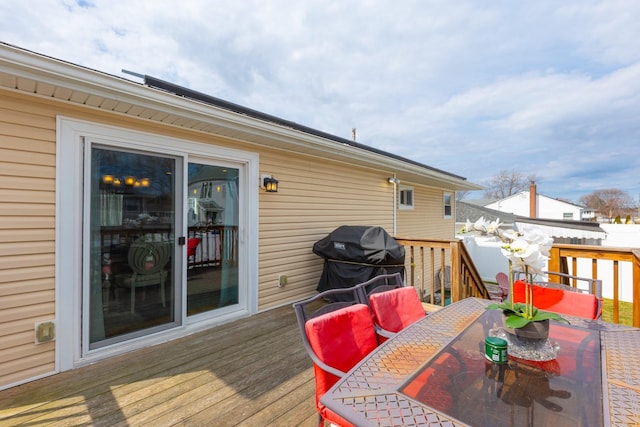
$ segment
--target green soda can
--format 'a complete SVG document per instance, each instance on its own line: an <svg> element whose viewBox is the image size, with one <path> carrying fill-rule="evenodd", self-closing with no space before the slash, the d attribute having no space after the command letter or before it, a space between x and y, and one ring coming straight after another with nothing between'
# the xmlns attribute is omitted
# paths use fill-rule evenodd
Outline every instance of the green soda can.
<svg viewBox="0 0 640 427"><path fill-rule="evenodd" d="M507 363L508 359L508 352L507 350L508 344L506 340L501 338L495 337L486 337L485 342L485 357L490 361L494 363L501 364Z"/></svg>

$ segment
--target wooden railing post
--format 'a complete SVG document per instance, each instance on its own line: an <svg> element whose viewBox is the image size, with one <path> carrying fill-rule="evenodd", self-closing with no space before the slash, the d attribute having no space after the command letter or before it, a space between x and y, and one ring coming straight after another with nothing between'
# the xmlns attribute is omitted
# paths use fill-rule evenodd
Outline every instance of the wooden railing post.
<svg viewBox="0 0 640 427"><path fill-rule="evenodd" d="M632 250L633 256L633 297L634 301L633 308L633 326L640 327L640 250Z"/></svg>
<svg viewBox="0 0 640 427"><path fill-rule="evenodd" d="M558 247L553 246L550 251L550 257L548 261L548 271L560 272L560 251ZM555 277L550 278L551 281L556 281L558 276L553 276Z"/></svg>
<svg viewBox="0 0 640 427"><path fill-rule="evenodd" d="M464 298L463 285L461 278L461 269L460 254L458 249L460 242L451 242L450 247L450 254L451 276L451 290L452 294L451 297L452 301L458 301Z"/></svg>

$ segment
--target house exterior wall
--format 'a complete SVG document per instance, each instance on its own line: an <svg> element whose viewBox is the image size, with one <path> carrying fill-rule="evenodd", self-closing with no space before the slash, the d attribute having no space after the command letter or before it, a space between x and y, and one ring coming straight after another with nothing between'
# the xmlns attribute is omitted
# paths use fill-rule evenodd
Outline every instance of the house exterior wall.
<svg viewBox="0 0 640 427"><path fill-rule="evenodd" d="M455 234L455 209L451 217L445 218L443 210L443 198L445 191L440 189L416 185L409 183L402 183L414 187L414 209L402 209L397 211L397 236L405 238L453 238Z"/></svg>
<svg viewBox="0 0 640 427"><path fill-rule="evenodd" d="M393 227L393 186L387 182L388 173L370 170L285 152L263 151L260 155L261 170L274 175L279 181L279 191L274 194L260 193L259 216L259 257L260 261L259 278L259 310L284 305L314 294L323 266L323 259L312 253L313 244L341 225L368 225L384 227L391 235ZM281 289L277 287L279 275L287 275L289 284Z"/></svg>
<svg viewBox="0 0 640 427"><path fill-rule="evenodd" d="M536 204L537 208L536 210L538 218L581 221L582 208L578 206L548 197L542 195L538 195ZM525 191L504 199L497 201L486 206L488 208L521 216L530 217L529 191Z"/></svg>
<svg viewBox="0 0 640 427"><path fill-rule="evenodd" d="M279 181L279 193L259 192L259 237L258 310L265 310L286 304L314 294L324 261L312 253L312 244L342 224L382 226L393 234L393 185L388 183L389 171L371 169L280 150L275 150L206 134L57 101L0 90L0 246L0 388L53 373L55 369L55 342L34 345L34 324L55 319L55 284L56 116L61 115L83 120L198 142L256 152L260 155L260 172L274 175ZM442 219L442 191L416 186L416 210L398 216L399 229L404 233L436 237L453 237L453 225ZM278 288L278 277L283 274L288 276L288 286Z"/></svg>
<svg viewBox="0 0 640 427"><path fill-rule="evenodd" d="M41 106L20 103L0 92L0 386L25 378L38 376L54 370L55 342L34 345L34 327L36 322L54 318L55 267L55 119L47 109Z"/></svg>

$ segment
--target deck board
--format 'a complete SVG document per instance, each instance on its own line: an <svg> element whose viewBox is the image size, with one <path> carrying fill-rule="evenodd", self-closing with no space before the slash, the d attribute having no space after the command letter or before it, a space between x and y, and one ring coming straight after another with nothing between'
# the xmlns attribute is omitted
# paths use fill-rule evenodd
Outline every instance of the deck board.
<svg viewBox="0 0 640 427"><path fill-rule="evenodd" d="M315 387L311 362L303 348L292 307L288 306L262 313L167 343L143 349L6 390L0 392L0 426L30 425L62 426L77 425L108 426L131 426L214 425L218 426L289 425L317 426L314 398Z"/></svg>

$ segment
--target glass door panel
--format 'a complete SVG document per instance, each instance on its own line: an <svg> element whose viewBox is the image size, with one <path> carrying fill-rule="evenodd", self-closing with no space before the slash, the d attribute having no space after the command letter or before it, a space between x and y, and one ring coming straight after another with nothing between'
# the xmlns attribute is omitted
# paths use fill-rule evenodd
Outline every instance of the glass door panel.
<svg viewBox="0 0 640 427"><path fill-rule="evenodd" d="M95 348L154 332L166 328L176 320L175 246L176 200L176 177L180 176L180 162L176 158L124 151L94 145L91 149L90 162L91 177L90 186L88 302L89 306L89 348Z"/></svg>
<svg viewBox="0 0 640 427"><path fill-rule="evenodd" d="M188 204L187 221L188 225L187 248L187 315L191 316L239 303L238 284L238 185L239 169L198 163L188 163Z"/></svg>

